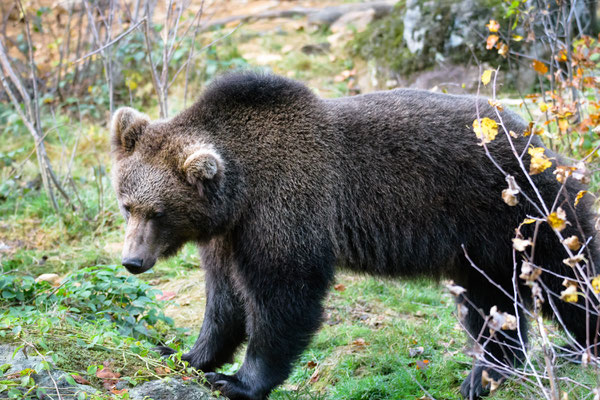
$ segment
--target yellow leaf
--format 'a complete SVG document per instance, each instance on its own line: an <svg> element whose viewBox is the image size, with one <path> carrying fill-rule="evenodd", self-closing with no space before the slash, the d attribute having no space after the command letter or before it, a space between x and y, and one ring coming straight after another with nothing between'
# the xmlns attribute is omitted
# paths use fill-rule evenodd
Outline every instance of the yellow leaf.
<svg viewBox="0 0 600 400"><path fill-rule="evenodd" d="M542 75L546 74L548 72L548 68L543 62L536 60L534 60L532 64L533 69L538 73Z"/></svg>
<svg viewBox="0 0 600 400"><path fill-rule="evenodd" d="M499 36L497 35L489 35L486 41L486 49L491 50L495 46L499 39Z"/></svg>
<svg viewBox="0 0 600 400"><path fill-rule="evenodd" d="M600 293L600 275L599 275L594 278L593 278L591 282L593 289L595 293Z"/></svg>
<svg viewBox="0 0 600 400"><path fill-rule="evenodd" d="M528 154L532 155L531 156L530 169L530 174L533 175L540 173L552 166L552 164L548 157L544 153L545 149L541 147L532 147L528 149Z"/></svg>
<svg viewBox="0 0 600 400"><path fill-rule="evenodd" d="M498 127L497 122L489 118L485 117L480 120L482 121L476 120L473 121L473 129L477 137L481 139L482 143L488 143L494 140L498 133Z"/></svg>
<svg viewBox="0 0 600 400"><path fill-rule="evenodd" d="M556 231L560 231L563 230L566 226L566 214L564 210L560 207L558 207L556 212L551 213L547 218L547 221L552 228L558 230Z"/></svg>
<svg viewBox="0 0 600 400"><path fill-rule="evenodd" d="M513 35L512 38L513 40L518 42L523 40L523 36L517 35Z"/></svg>
<svg viewBox="0 0 600 400"><path fill-rule="evenodd" d="M560 118L558 124L560 129L562 133L566 133L569 125L569 124L567 120L568 119Z"/></svg>
<svg viewBox="0 0 600 400"><path fill-rule="evenodd" d="M521 223L524 224L528 224L535 223L536 221L535 219L531 218L527 218Z"/></svg>
<svg viewBox="0 0 600 400"><path fill-rule="evenodd" d="M489 70L485 70L481 76L481 80L484 85L487 85L491 81L492 73L495 70L487 69Z"/></svg>
<svg viewBox="0 0 600 400"><path fill-rule="evenodd" d="M539 106L541 111L544 112L546 112L548 110L549 106L548 104L544 102L540 102Z"/></svg>
<svg viewBox="0 0 600 400"><path fill-rule="evenodd" d="M560 297L563 301L568 302L577 302L578 300L577 286L575 285L569 285L566 289L561 292L561 296Z"/></svg>
<svg viewBox="0 0 600 400"><path fill-rule="evenodd" d="M576 197L574 204L574 206L577 206L582 198L587 192L587 190L582 190L580 191L579 191Z"/></svg>
<svg viewBox="0 0 600 400"><path fill-rule="evenodd" d="M496 20L490 20L488 24L486 24L486 26L489 30L491 32L498 32L500 25Z"/></svg>

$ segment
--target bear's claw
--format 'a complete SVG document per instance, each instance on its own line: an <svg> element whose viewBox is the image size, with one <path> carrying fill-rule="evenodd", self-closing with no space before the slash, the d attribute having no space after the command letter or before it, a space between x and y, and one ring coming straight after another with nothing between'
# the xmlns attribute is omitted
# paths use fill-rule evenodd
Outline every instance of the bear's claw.
<svg viewBox="0 0 600 400"><path fill-rule="evenodd" d="M243 382L235 376L231 376L218 373L210 372L204 374L205 378L213 389L221 392L221 394L232 400L262 400L267 397L260 395L257 394Z"/></svg>

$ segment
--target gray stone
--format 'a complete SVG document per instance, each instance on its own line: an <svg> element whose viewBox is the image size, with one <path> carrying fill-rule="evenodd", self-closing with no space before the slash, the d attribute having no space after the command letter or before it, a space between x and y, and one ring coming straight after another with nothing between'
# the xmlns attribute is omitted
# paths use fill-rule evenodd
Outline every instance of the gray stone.
<svg viewBox="0 0 600 400"><path fill-rule="evenodd" d="M195 382L191 381L184 382L181 378L164 378L166 379L150 381L129 390L129 395L132 400L207 400L215 399L206 388Z"/></svg>
<svg viewBox="0 0 600 400"><path fill-rule="evenodd" d="M54 398L57 390L60 392L61 396L70 395L74 395L80 392L85 392L89 394L95 394L99 391L91 386L78 384L72 385L67 382L66 377L67 373L62 371L54 370L48 371L44 370L37 374L30 375L34 380L39 388L45 388L49 398ZM10 374L17 373L25 369L36 369L44 359L37 355L27 354L21 349L15 353L16 346L10 345L0 345L0 365L9 364L10 368L5 372L5 376Z"/></svg>

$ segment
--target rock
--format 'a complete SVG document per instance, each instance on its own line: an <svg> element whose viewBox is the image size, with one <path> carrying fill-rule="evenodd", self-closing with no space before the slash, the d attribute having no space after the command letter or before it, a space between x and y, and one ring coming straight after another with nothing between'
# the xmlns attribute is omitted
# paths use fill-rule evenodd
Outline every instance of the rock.
<svg viewBox="0 0 600 400"><path fill-rule="evenodd" d="M35 279L35 282L40 282L44 281L49 283L54 286L56 286L60 285L61 281L61 277L57 274L51 273L47 273L39 276Z"/></svg>
<svg viewBox="0 0 600 400"><path fill-rule="evenodd" d="M422 51L424 47L425 35L427 31L426 27L422 23L422 12L419 4L419 0L408 0L406 4L406 11L403 18L404 26L403 39L409 51L414 54Z"/></svg>
<svg viewBox="0 0 600 400"><path fill-rule="evenodd" d="M132 400L144 400L148 399L159 400L209 400L214 398L206 388L195 382L191 381L184 382L181 378L164 378L166 379L150 381L142 384L129 390L129 395Z"/></svg>
<svg viewBox="0 0 600 400"><path fill-rule="evenodd" d="M87 385L75 384L74 386L68 383L66 379L67 372L55 370L49 371L42 371L38 374L33 373L31 376L34 380L39 388L45 388L49 395L58 390L63 397L74 396L81 391L90 394L94 394L98 392L95 388ZM0 345L0 365L9 364L10 368L4 373L4 376L19 372L26 369L37 369L43 360L40 356L32 354L27 354L21 349L15 353L16 346L10 345Z"/></svg>
<svg viewBox="0 0 600 400"><path fill-rule="evenodd" d="M367 10L361 11L354 11L343 15L336 21L330 26L330 30L334 33L339 32L344 30L353 29L357 32L361 32L365 31L369 23L374 19L376 14L375 10L371 8Z"/></svg>
<svg viewBox="0 0 600 400"><path fill-rule="evenodd" d="M304 54L311 55L317 55L325 54L330 51L331 45L330 43L326 42L324 43L312 44L304 45L301 49L301 50Z"/></svg>
<svg viewBox="0 0 600 400"><path fill-rule="evenodd" d="M396 2L395 0L391 0L389 1L381 1L362 3L343 4L338 6L334 6L326 7L310 13L307 15L309 24L328 26L333 24L344 15L351 13L363 12L371 10L374 18L380 18L391 13Z"/></svg>

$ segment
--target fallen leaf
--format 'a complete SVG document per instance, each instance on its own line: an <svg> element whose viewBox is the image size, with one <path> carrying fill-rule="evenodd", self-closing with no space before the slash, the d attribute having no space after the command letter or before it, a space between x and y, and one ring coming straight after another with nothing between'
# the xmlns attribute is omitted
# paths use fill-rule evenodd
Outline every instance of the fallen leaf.
<svg viewBox="0 0 600 400"><path fill-rule="evenodd" d="M344 284L340 283L337 284L333 286L336 291L342 292L346 290L346 286Z"/></svg>
<svg viewBox="0 0 600 400"><path fill-rule="evenodd" d="M317 365L317 363L311 360L307 362L306 367L312 369L316 367Z"/></svg>
<svg viewBox="0 0 600 400"><path fill-rule="evenodd" d="M156 299L160 301L168 301L174 299L176 296L176 292L166 291L162 291L162 293L161 294L156 296Z"/></svg>
<svg viewBox="0 0 600 400"><path fill-rule="evenodd" d="M126 388L119 390L114 388L110 390L110 392L116 395L118 395L123 394L128 392L128 389Z"/></svg>
<svg viewBox="0 0 600 400"><path fill-rule="evenodd" d="M82 375L76 374L71 374L71 375L75 381L76 382L79 384L86 385L91 385L91 383L86 379L81 376Z"/></svg>
<svg viewBox="0 0 600 400"><path fill-rule="evenodd" d="M412 348L409 348L409 355L410 357L414 357L420 355L424 353L424 347L420 346Z"/></svg>
<svg viewBox="0 0 600 400"><path fill-rule="evenodd" d="M166 367L162 367L160 366L155 368L155 372L159 375L167 375L171 372L170 368Z"/></svg>

